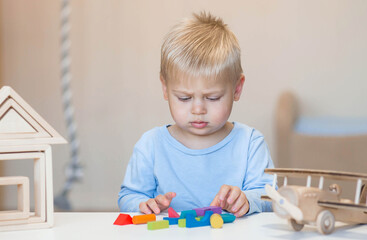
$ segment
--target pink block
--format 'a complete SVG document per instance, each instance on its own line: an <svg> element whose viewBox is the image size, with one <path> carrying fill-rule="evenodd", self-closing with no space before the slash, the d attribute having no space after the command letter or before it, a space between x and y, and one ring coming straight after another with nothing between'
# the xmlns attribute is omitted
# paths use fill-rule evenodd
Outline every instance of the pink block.
<svg viewBox="0 0 367 240"><path fill-rule="evenodd" d="M179 218L180 217L178 213L171 207L168 209L168 214L169 218Z"/></svg>

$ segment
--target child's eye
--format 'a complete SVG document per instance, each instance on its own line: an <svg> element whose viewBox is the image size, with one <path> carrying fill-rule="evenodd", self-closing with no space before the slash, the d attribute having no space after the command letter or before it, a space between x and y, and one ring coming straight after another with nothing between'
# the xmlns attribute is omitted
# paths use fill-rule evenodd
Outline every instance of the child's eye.
<svg viewBox="0 0 367 240"><path fill-rule="evenodd" d="M219 97L207 97L208 100L213 101L217 101L221 98Z"/></svg>
<svg viewBox="0 0 367 240"><path fill-rule="evenodd" d="M189 100L192 98L190 97L178 97L179 100L184 102Z"/></svg>

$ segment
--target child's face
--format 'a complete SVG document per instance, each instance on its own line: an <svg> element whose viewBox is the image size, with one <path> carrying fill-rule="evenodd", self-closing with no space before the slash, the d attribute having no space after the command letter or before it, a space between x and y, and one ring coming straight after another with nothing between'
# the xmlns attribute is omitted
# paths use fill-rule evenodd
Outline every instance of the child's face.
<svg viewBox="0 0 367 240"><path fill-rule="evenodd" d="M232 109L233 101L238 101L240 97L244 80L244 76L239 80L235 87L233 82L228 80L212 80L204 78L173 79L167 82L167 83L161 78L164 97L168 101L171 114L177 126L186 134L200 136L207 136L224 130L224 126L229 118Z"/></svg>

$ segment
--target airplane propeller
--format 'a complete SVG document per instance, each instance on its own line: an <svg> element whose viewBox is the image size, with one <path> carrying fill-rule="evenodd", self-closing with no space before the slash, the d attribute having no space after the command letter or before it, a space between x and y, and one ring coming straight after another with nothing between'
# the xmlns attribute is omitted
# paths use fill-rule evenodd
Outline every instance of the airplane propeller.
<svg viewBox="0 0 367 240"><path fill-rule="evenodd" d="M278 193L278 191L268 184L265 186L265 190L268 196L274 201L282 208L288 212L296 221L302 221L303 219L303 214L301 210L296 206L289 202L288 200Z"/></svg>

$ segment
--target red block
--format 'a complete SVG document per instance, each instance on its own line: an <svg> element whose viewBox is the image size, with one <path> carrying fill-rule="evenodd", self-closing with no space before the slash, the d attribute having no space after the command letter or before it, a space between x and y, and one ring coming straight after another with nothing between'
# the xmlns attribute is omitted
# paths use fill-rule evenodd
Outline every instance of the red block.
<svg viewBox="0 0 367 240"><path fill-rule="evenodd" d="M171 207L168 209L168 214L169 218L179 218L180 217L178 213Z"/></svg>
<svg viewBox="0 0 367 240"><path fill-rule="evenodd" d="M133 224L131 216L127 214L119 214L119 215L116 220L115 219L114 225L124 225Z"/></svg>

